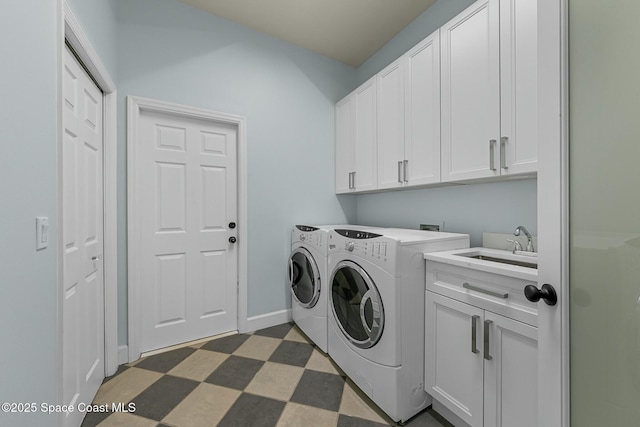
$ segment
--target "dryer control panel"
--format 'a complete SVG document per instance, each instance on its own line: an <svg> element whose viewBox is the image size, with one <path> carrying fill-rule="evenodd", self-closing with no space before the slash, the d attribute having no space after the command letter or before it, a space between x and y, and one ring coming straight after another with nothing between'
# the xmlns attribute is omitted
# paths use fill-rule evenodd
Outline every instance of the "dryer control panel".
<svg viewBox="0 0 640 427"><path fill-rule="evenodd" d="M341 229L337 229L329 233L329 244L328 248L329 254L339 252L362 258L382 266L389 268L389 264L394 262L394 255L396 251L397 242L383 235L370 232L354 230Z"/></svg>
<svg viewBox="0 0 640 427"><path fill-rule="evenodd" d="M370 239L380 237L382 237L382 235L370 232L358 230L346 229L337 229L334 231L342 236L353 239Z"/></svg>

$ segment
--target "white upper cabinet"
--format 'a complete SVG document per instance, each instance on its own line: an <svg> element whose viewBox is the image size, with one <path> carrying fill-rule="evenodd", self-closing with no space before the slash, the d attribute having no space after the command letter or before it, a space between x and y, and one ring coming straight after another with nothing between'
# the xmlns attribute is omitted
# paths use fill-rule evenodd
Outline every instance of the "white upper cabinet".
<svg viewBox="0 0 640 427"><path fill-rule="evenodd" d="M353 113L354 99L352 96L348 96L336 104L336 125L335 162L335 175L336 193L339 194L351 192L351 179L353 151Z"/></svg>
<svg viewBox="0 0 640 427"><path fill-rule="evenodd" d="M454 181L537 172L537 0L485 0L477 2L441 28L442 70L442 181Z"/></svg>
<svg viewBox="0 0 640 427"><path fill-rule="evenodd" d="M405 172L409 185L420 185L436 183L440 182L440 149L441 145L440 88L440 32L436 31L429 36L408 52L404 57L405 77L405 157L408 161Z"/></svg>
<svg viewBox="0 0 640 427"><path fill-rule="evenodd" d="M336 105L336 193L346 193L420 186L445 182L476 180L512 175L529 175L537 173L538 109L538 0L479 0L361 86Z"/></svg>
<svg viewBox="0 0 640 427"><path fill-rule="evenodd" d="M440 77L439 32L436 31L400 58L378 74L378 188L382 189L429 184L440 182Z"/></svg>
<svg viewBox="0 0 640 427"><path fill-rule="evenodd" d="M375 190L377 186L377 148L376 109L376 81L375 77L362 85L336 105L336 150L335 154L336 176L336 194Z"/></svg>
<svg viewBox="0 0 640 427"><path fill-rule="evenodd" d="M500 176L499 166L500 108L499 31L499 0L486 0L476 2L441 28L442 76L442 181L452 181Z"/></svg>
<svg viewBox="0 0 640 427"><path fill-rule="evenodd" d="M537 41L538 15L538 0L501 0L500 4L501 94L501 132L503 155L502 175L537 172L538 120L538 45Z"/></svg>
<svg viewBox="0 0 640 427"><path fill-rule="evenodd" d="M404 95L404 64L401 58L390 65L377 75L378 93L378 118L377 122L378 130L378 188L385 189L399 187L405 185L405 177L402 172L405 160Z"/></svg>

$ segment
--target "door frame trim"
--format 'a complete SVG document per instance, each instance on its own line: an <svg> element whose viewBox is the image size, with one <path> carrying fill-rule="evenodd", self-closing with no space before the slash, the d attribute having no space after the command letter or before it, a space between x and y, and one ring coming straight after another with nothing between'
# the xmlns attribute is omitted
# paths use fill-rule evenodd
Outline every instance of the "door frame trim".
<svg viewBox="0 0 640 427"><path fill-rule="evenodd" d="M556 0L538 3L538 15L543 17L538 23L545 22L544 28L539 28L539 51L538 102L539 126L537 207L539 259L538 284L551 283L558 293L558 305L552 308L542 303L538 304L539 315L538 324L539 331L556 331L560 336L553 336L549 333L539 334L539 347L546 356L539 359L539 389L546 392L538 402L540 418L539 423L546 426L570 426L570 371L569 284L569 179L568 146L569 142L568 127L568 0Z"/></svg>
<svg viewBox="0 0 640 427"><path fill-rule="evenodd" d="M247 191L246 118L239 116L191 106L134 96L127 96L127 201L128 229L127 233L128 245L128 351L129 363L140 358L141 317L139 308L141 304L139 278L140 273L138 257L139 249L139 228L135 219L139 216L138 198L135 186L137 171L135 167L138 159L138 148L136 144L141 111L166 113L186 118L203 120L235 126L237 130L237 177L238 187L237 191L238 215L238 270L237 329L242 332L247 331L247 249L248 245L247 226Z"/></svg>
<svg viewBox="0 0 640 427"><path fill-rule="evenodd" d="M76 18L66 0L57 0L57 20L59 24L57 47L57 67L58 71L57 82L58 104L62 105L62 83L63 57L66 39L103 92L103 174L104 196L103 205L104 215L103 262L105 347L104 345L105 376L114 374L118 366L118 345L117 262L117 88L109 73ZM58 400L63 398L63 331L64 307L63 291L64 285L63 230L62 177L63 153L63 116L61 108L57 108L57 197L56 221L57 235L56 252L57 262L57 334Z"/></svg>

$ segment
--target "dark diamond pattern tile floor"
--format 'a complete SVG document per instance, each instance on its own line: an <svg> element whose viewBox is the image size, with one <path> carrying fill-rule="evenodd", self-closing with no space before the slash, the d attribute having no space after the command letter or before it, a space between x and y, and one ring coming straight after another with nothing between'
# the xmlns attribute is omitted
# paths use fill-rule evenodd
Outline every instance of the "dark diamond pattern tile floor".
<svg viewBox="0 0 640 427"><path fill-rule="evenodd" d="M247 393L243 393L232 406L218 425L228 427L243 427L247 426L262 427L266 427L275 426L285 406L285 402L254 395Z"/></svg>
<svg viewBox="0 0 640 427"><path fill-rule="evenodd" d="M300 426L311 427L375 427L395 424L346 378L326 354L321 352L292 324L288 323L257 331L252 334L236 334L204 343L160 353L120 367L115 375L105 380L94 401L98 403L112 402L135 403L137 409L132 413L88 413L82 426L199 427L211 426L274 427ZM407 425L411 427L450 427L449 423L429 408L409 421Z"/></svg>
<svg viewBox="0 0 640 427"><path fill-rule="evenodd" d="M289 341L283 341L276 349L269 359L269 361L286 364L303 367L306 365L313 351L313 346L309 344Z"/></svg>
<svg viewBox="0 0 640 427"><path fill-rule="evenodd" d="M345 378L339 375L307 370L303 374L293 395L291 401L302 404L332 411L338 411L342 397L345 382Z"/></svg>
<svg viewBox="0 0 640 427"><path fill-rule="evenodd" d="M198 382L187 379L165 375L132 400L135 405L135 411L136 415L155 420L160 421L179 403L198 386Z"/></svg>
<svg viewBox="0 0 640 427"><path fill-rule="evenodd" d="M202 346L201 349L204 349L218 352L231 354L247 340L251 336L247 334L238 334L219 339L210 341Z"/></svg>
<svg viewBox="0 0 640 427"><path fill-rule="evenodd" d="M260 369L265 362L238 356L231 355L204 381L206 382L239 390L243 390L251 381L255 375Z"/></svg>
<svg viewBox="0 0 640 427"><path fill-rule="evenodd" d="M140 361L136 366L142 368L159 372L166 373L192 354L196 349L185 347L152 356Z"/></svg>

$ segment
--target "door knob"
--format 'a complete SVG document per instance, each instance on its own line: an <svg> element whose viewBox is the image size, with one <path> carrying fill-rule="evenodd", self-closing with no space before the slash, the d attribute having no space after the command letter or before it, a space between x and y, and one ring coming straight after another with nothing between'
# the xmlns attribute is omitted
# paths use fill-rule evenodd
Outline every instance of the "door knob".
<svg viewBox="0 0 640 427"><path fill-rule="evenodd" d="M229 228L234 229L236 227L236 223L235 222L231 222L228 224Z"/></svg>
<svg viewBox="0 0 640 427"><path fill-rule="evenodd" d="M230 237L229 237L228 241L233 244L234 242L235 244L237 240L236 237L232 236Z"/></svg>
<svg viewBox="0 0 640 427"><path fill-rule="evenodd" d="M540 290L534 285L528 285L524 288L524 292L525 296L529 301L533 302L537 302L542 298L545 302L545 303L552 306L557 304L557 295L555 289L549 284L543 284Z"/></svg>

